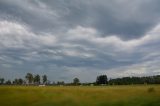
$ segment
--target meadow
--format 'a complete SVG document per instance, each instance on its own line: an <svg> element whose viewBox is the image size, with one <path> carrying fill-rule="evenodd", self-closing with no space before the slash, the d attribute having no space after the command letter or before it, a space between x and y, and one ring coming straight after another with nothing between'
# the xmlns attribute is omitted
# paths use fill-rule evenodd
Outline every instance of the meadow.
<svg viewBox="0 0 160 106"><path fill-rule="evenodd" d="M127 86L47 86L43 87L33 86L0 86L0 105L3 106L160 106L160 85L129 85Z"/></svg>

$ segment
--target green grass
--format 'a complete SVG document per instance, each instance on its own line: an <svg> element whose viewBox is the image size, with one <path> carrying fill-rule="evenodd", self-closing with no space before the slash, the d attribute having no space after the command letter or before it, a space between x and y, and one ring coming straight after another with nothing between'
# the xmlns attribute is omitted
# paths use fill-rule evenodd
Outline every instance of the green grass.
<svg viewBox="0 0 160 106"><path fill-rule="evenodd" d="M133 85L135 86L129 85L131 86L107 86L87 87L80 86L74 87L65 87L67 86L61 87L46 87L26 86L0 86L0 105L3 106L160 106L160 85L143 85L145 86L139 85Z"/></svg>

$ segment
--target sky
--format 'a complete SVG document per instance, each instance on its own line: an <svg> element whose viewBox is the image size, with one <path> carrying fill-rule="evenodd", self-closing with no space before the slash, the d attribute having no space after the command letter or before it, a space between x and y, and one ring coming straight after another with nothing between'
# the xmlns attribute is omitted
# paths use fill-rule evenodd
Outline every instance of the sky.
<svg viewBox="0 0 160 106"><path fill-rule="evenodd" d="M160 74L160 4L160 0L0 0L0 77L3 77L7 79L22 78L28 73L39 74L41 75L46 74L51 81L62 81L71 82L73 78L78 77L81 82L88 82L96 80L97 75L106 74L109 78L113 78L129 76L147 76Z"/></svg>

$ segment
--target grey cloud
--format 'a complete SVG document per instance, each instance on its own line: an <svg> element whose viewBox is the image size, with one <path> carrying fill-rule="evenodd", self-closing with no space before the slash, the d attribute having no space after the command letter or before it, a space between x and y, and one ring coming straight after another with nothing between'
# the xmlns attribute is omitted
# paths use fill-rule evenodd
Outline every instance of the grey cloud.
<svg viewBox="0 0 160 106"><path fill-rule="evenodd" d="M148 0L144 1L136 0L132 1L126 0L80 0L31 0L0 0L0 20L1 24L0 35L0 74L7 78L12 78L21 76L28 72L43 74L47 74L51 80L64 80L71 81L73 77L77 76L84 81L94 81L98 74L107 74L111 77L115 77L121 75L129 75L129 72L135 72L138 76L137 70L145 72L141 74L153 74L158 73L159 55L159 32L149 33L151 31L159 24L159 0ZM142 70L145 66L149 69ZM91 78L87 77L93 75Z"/></svg>
<svg viewBox="0 0 160 106"><path fill-rule="evenodd" d="M160 8L159 7L159 0L155 0L151 1L152 0L141 1L137 0L133 1L123 0L119 1L115 0L109 1L111 0L98 0L100 1L92 0L93 1L87 0L82 1L74 0L76 1L70 0L69 1L61 0L62 1L57 0L51 1L53 0L44 0L46 1L38 0L34 0L32 1L28 0L21 2L23 1L18 0L12 1L8 0L6 1L2 0L0 3L0 12L3 13L7 14L12 15L19 18L24 22L29 25L35 30L33 31L37 30L37 32L45 31L56 32L61 32L66 30L70 28L73 28L79 25L81 26L88 27L93 27L97 29L101 34L102 36L115 35L116 35L125 40L127 39L131 39L138 38L142 36L149 30L155 26L159 20L160 15L159 12ZM49 11L52 13L47 13L47 11Z"/></svg>

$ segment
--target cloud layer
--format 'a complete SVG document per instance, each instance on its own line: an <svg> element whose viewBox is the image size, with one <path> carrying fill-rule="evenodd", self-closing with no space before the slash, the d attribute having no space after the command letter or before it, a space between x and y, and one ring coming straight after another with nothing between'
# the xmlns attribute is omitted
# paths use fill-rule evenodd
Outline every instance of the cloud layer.
<svg viewBox="0 0 160 106"><path fill-rule="evenodd" d="M90 81L94 81L97 75L102 74L106 74L110 77L134 76L136 75L141 76L159 74L160 52L160 26L159 19L160 15L158 11L160 8L158 5L160 0L148 0L142 1L136 0L132 1L126 0L98 0L100 1L92 0L71 0L67 1L63 0L25 0L23 1L19 0L1 0L0 3L0 77L13 78L20 77L26 73L29 72L48 75L50 80L58 81L59 80L71 81L75 77L79 77L83 82Z"/></svg>

